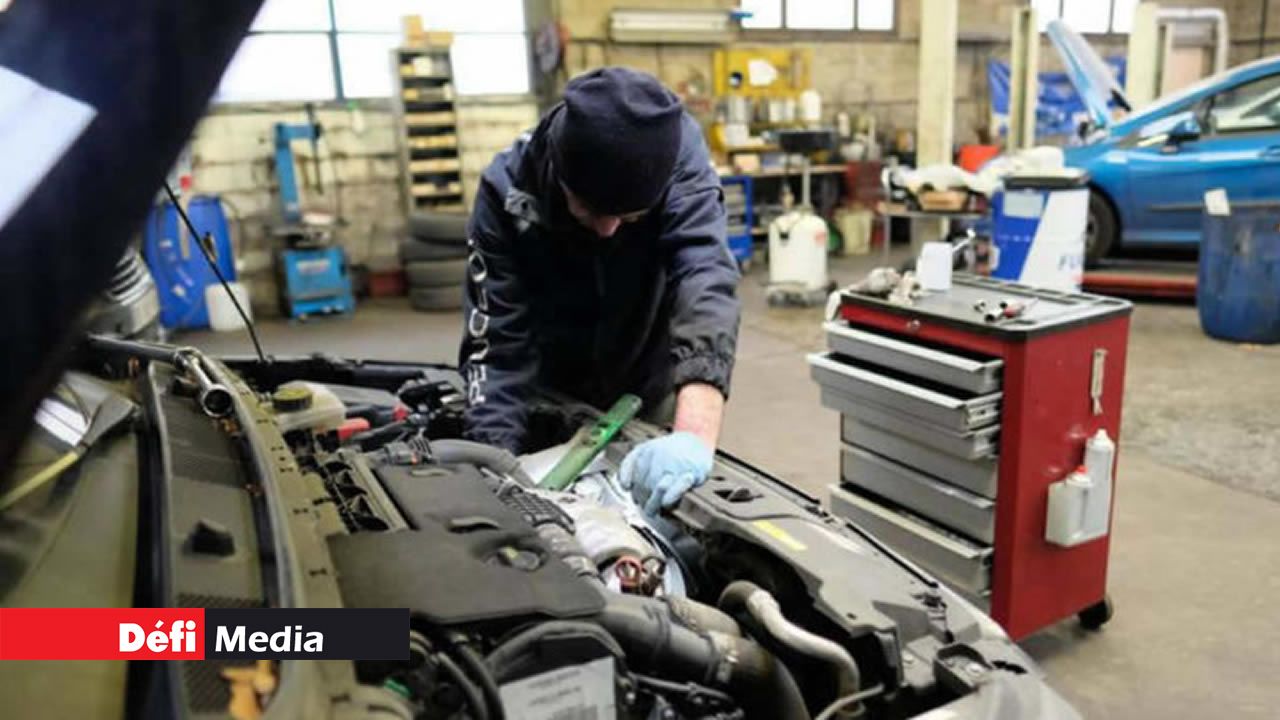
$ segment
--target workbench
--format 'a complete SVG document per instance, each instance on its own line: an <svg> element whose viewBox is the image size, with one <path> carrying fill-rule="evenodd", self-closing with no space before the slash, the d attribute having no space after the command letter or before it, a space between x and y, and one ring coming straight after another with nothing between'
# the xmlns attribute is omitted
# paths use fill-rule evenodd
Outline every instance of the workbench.
<svg viewBox="0 0 1280 720"><path fill-rule="evenodd" d="M952 222L974 222L987 218L986 214L963 211L949 212L908 210L904 208L894 208L882 202L877 208L877 212L883 220L885 240L882 247L882 265L890 266L890 258L893 223L895 219L909 222L913 220L939 220L948 222L948 233Z"/></svg>
<svg viewBox="0 0 1280 720"><path fill-rule="evenodd" d="M794 163L789 169L780 167L763 168L754 172L739 173L727 168L716 168L723 185L740 184L750 193L753 221L761 215L758 209L762 206L778 205L781 190L773 193L767 203L759 200L761 181L772 187L776 186L776 181L794 182L793 195L800 198L801 167ZM815 213L828 219L840 201L840 183L846 169L846 164L821 164L810 166L810 172L815 181L813 189ZM759 236L767 235L767 227L756 228L751 227L747 234Z"/></svg>
<svg viewBox="0 0 1280 720"><path fill-rule="evenodd" d="M1077 613L1086 627L1096 627L1111 617L1106 587L1110 534L1067 548L1046 541L1049 487L1082 465L1086 441L1101 429L1119 444L1130 303L1088 294L1048 291L1003 281L960 274L949 291L928 294L907 306L847 291L841 294L837 318L826 325L829 352L809 356L812 375L820 385L823 405L841 412L842 480L831 488L831 508L983 608L1016 639ZM1005 298L1026 303L1022 316L991 323L973 308L981 301L993 306Z"/></svg>
<svg viewBox="0 0 1280 720"><path fill-rule="evenodd" d="M717 172L722 178L733 176L759 178L800 177L800 167L796 165L789 169L781 167L770 167L748 172L737 172L728 168L717 168ZM815 164L810 166L810 175L844 174L846 167L845 163L839 164Z"/></svg>

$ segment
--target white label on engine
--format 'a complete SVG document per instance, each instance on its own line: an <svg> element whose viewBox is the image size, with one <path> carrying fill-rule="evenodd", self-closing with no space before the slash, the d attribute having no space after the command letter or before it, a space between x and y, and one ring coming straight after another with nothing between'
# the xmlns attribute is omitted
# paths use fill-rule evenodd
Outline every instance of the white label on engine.
<svg viewBox="0 0 1280 720"><path fill-rule="evenodd" d="M604 658L581 665L562 668L502 685L500 691L505 716L510 720L607 720L616 716L615 705L614 664L613 658Z"/></svg>

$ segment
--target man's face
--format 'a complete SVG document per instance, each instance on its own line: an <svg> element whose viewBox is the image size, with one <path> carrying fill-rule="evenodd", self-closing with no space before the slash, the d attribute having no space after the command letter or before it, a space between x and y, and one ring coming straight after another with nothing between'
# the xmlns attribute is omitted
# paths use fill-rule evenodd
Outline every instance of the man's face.
<svg viewBox="0 0 1280 720"><path fill-rule="evenodd" d="M561 182L561 187L565 195L567 207L575 219L582 225L602 238L608 238L615 234L618 229L622 224L636 222L645 216L649 210L641 210L621 215L607 215L594 212Z"/></svg>

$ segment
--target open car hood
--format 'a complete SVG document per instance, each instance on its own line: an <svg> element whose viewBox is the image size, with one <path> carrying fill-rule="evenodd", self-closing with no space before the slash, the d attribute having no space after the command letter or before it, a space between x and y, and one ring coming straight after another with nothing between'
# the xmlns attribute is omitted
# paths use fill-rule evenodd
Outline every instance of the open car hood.
<svg viewBox="0 0 1280 720"><path fill-rule="evenodd" d="M1053 20L1048 25L1046 32L1063 61L1067 76L1081 98L1095 128L1106 128L1110 123L1111 102L1128 112L1133 108L1105 62L1081 35L1060 20Z"/></svg>
<svg viewBox="0 0 1280 720"><path fill-rule="evenodd" d="M66 367L86 308L108 283L128 244L143 223L154 196L206 108L224 70L257 12L261 0L174 3L163 0L67 0L58 3L0 2L0 210L0 267L5 268L0 288L0 305L10 310L0 329L0 343L5 349L0 372L0 472L8 470L40 404Z"/></svg>

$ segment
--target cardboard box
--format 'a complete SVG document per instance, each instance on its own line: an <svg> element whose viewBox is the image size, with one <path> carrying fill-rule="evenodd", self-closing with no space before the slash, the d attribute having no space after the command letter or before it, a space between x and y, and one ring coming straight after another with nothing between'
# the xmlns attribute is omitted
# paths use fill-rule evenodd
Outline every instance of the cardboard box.
<svg viewBox="0 0 1280 720"><path fill-rule="evenodd" d="M452 44L453 33L442 31L429 31L425 29L420 15L407 15L402 17L402 29L405 45L412 47L436 46L447 47Z"/></svg>
<svg viewBox="0 0 1280 720"><path fill-rule="evenodd" d="M917 196L921 209L927 212L962 212L968 207L968 192L964 190L951 190L941 191L931 190L922 192Z"/></svg>

